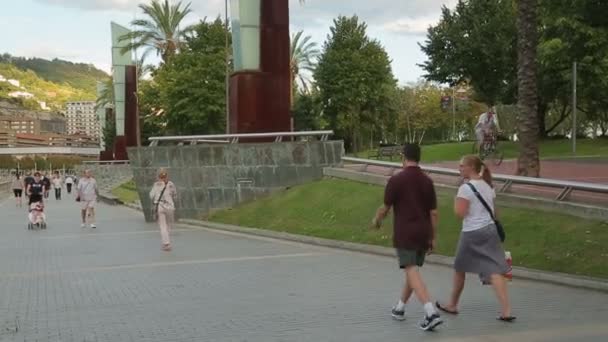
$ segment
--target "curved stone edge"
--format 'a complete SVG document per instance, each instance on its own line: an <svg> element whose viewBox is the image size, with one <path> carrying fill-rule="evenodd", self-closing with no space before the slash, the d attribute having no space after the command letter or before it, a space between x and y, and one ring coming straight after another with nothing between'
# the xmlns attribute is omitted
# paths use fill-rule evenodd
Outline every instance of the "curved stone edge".
<svg viewBox="0 0 608 342"><path fill-rule="evenodd" d="M215 230L258 236L290 241L324 247L340 249L382 256L395 257L395 252L393 248L380 246L363 244L315 237L261 229L204 221L188 219L181 219L178 224L187 225ZM516 282L518 278L522 279L554 284L563 286L579 288L604 292L608 292L608 279L572 275L563 273L543 271L521 267L513 267L513 277ZM445 256L436 254L431 254L426 259L427 263L452 268L454 257ZM125 206L135 210L141 211L141 207L133 204L122 204Z"/></svg>

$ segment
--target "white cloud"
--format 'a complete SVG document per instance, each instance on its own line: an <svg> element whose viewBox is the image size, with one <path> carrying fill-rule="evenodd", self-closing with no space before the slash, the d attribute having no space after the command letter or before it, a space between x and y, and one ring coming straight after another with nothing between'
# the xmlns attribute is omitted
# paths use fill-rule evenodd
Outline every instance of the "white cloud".
<svg viewBox="0 0 608 342"><path fill-rule="evenodd" d="M426 34L427 30L430 26L434 25L438 22L438 18L434 17L428 18L404 18L385 23L382 27L388 31L399 34L424 35Z"/></svg>
<svg viewBox="0 0 608 342"><path fill-rule="evenodd" d="M34 0L40 3L57 6L87 10L98 11L105 11L109 10L114 11L134 11L139 4L151 2L148 0ZM224 0L184 0L181 2L185 5L190 2L195 13L198 12L212 16L223 13L224 4ZM173 0L172 3L177 3L177 0Z"/></svg>
<svg viewBox="0 0 608 342"><path fill-rule="evenodd" d="M77 8L89 10L133 10L138 4L142 2L141 0L34 0L41 3L59 6L73 8Z"/></svg>

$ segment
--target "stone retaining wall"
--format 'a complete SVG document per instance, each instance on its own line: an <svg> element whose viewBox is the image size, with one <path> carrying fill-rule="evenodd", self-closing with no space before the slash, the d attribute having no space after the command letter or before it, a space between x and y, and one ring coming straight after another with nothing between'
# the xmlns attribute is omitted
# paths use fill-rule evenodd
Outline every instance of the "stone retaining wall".
<svg viewBox="0 0 608 342"><path fill-rule="evenodd" d="M239 203L254 200L273 191L323 178L323 167L340 166L343 153L343 141L313 141L306 142L251 143L218 145L208 144L181 146L158 146L136 147L128 149L130 163L146 219L151 220L152 204L147 194L155 181L158 170L162 167L168 170L171 180L176 184L178 191L177 216L181 218L200 218L206 216L211 210L229 208Z"/></svg>

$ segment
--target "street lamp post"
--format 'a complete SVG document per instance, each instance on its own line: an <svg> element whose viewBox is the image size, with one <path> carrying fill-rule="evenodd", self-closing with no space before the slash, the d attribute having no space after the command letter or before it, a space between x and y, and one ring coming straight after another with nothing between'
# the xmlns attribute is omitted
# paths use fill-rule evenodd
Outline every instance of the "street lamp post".
<svg viewBox="0 0 608 342"><path fill-rule="evenodd" d="M573 113L572 128L572 150L573 154L576 154L576 137L577 131L576 126L577 102L577 64L576 60L573 64L573 95L572 102L573 110L572 115Z"/></svg>
<svg viewBox="0 0 608 342"><path fill-rule="evenodd" d="M226 134L230 134L230 110L229 105L230 107L229 100L229 39L228 34L229 36L228 27L228 0L225 0L225 59L226 67L225 74L226 72L225 79L225 91L226 113Z"/></svg>
<svg viewBox="0 0 608 342"><path fill-rule="evenodd" d="M455 87L452 87L452 122L452 140L456 140L455 123L455 99L456 101L455 94Z"/></svg>

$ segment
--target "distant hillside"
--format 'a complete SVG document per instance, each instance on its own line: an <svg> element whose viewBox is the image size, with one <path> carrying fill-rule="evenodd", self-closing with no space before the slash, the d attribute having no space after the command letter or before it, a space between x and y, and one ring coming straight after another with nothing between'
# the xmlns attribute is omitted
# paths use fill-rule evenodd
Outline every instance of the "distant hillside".
<svg viewBox="0 0 608 342"><path fill-rule="evenodd" d="M25 91L34 95L36 99L19 100L24 107L31 109L39 109L40 107L35 100L45 101L50 108L55 111L60 111L64 109L65 103L69 101L86 100L96 100L96 89L85 90L76 88L68 84L59 84L47 81L39 77L35 72L30 70L24 71L11 64L4 63L0 63L0 74L6 78L18 80L24 89L20 89L5 82L0 82L0 98L8 98L8 93L14 91Z"/></svg>
<svg viewBox="0 0 608 342"><path fill-rule="evenodd" d="M77 89L83 90L88 93L93 94L96 92L96 82L108 77L108 74L103 71L96 68L91 64L77 63L56 59L51 61L39 58L31 58L15 57L8 54L0 55L0 63L6 63L11 64L23 71L31 70L37 74L41 79L58 84L65 84Z"/></svg>

